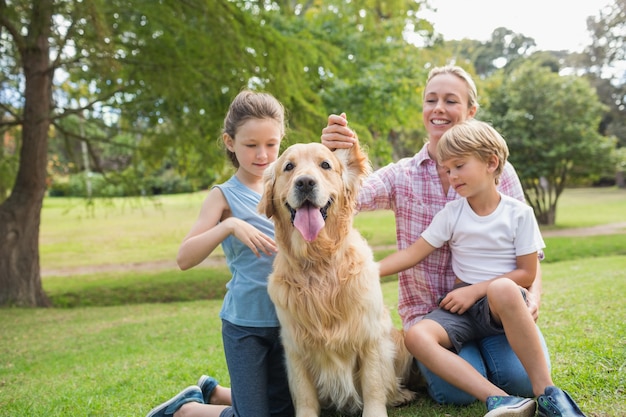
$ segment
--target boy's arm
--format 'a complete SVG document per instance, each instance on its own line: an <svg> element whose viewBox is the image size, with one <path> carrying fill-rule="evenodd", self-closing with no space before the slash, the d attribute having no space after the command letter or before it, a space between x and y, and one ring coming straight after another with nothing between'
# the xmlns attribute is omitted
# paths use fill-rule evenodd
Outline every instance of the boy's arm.
<svg viewBox="0 0 626 417"><path fill-rule="evenodd" d="M508 273L501 275L516 282L520 286L528 289L533 283L537 274L538 261L537 260L537 252L533 252L529 254L516 257L516 269Z"/></svg>
<svg viewBox="0 0 626 417"><path fill-rule="evenodd" d="M481 298L486 295L488 284L497 278L506 277L514 281L521 287L527 288L532 284L536 274L537 264L537 252L517 257L517 262L516 269L500 276L478 283L455 289L449 292L440 302L438 306L456 314L463 314ZM529 303L529 308L534 317L536 314L536 304L532 309Z"/></svg>
<svg viewBox="0 0 626 417"><path fill-rule="evenodd" d="M428 243L426 240L420 237L412 245L405 249L392 253L380 261L380 276L385 276L394 274L414 266L435 250L436 248Z"/></svg>

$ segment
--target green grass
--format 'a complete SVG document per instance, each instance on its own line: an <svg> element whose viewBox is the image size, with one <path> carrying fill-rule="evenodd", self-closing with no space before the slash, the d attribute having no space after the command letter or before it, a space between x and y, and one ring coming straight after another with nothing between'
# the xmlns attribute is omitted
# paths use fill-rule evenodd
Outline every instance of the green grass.
<svg viewBox="0 0 626 417"><path fill-rule="evenodd" d="M556 229L587 227L611 223L626 222L626 189L620 189L613 187L602 187L600 188L588 188L566 189L558 201L556 217Z"/></svg>
<svg viewBox="0 0 626 417"><path fill-rule="evenodd" d="M79 416L139 416L192 383L203 373L213 374L227 386L229 381L223 354L218 314L228 275L226 267L200 268L184 271L94 273L89 275L45 277L42 284L56 306L73 308L28 309L14 308L0 309L0 417ZM570 392L590 417L626 415L626 303L626 235L569 238L546 238L548 257L543 265L543 298L539 323L550 348L554 382ZM80 201L65 199L46 199L42 223L42 266L49 269L174 259L179 243L196 217L205 193L163 197L153 203L147 200L112 200L88 208ZM558 211L556 228L598 225L626 220L626 191L614 189L566 191ZM484 405L477 403L468 407L437 406L422 392L414 404L389 411L392 417L484 416ZM361 213L354 222L374 247L395 244L393 217L388 212ZM397 281L383 283L384 296L397 326ZM384 256L385 250L376 250L376 257Z"/></svg>
<svg viewBox="0 0 626 417"><path fill-rule="evenodd" d="M100 273L67 277L53 277L43 280L44 289L55 307L76 307L115 306L129 304L187 301L193 301L207 299L222 299L226 291L225 285L231 276L226 266L218 268L198 268L183 272L176 270L140 273L134 272L116 273Z"/></svg>
<svg viewBox="0 0 626 417"><path fill-rule="evenodd" d="M122 198L97 200L89 206L83 199L61 198L45 198L40 236L40 253L42 269L56 269L71 266L87 266L146 262L175 259L180 243L197 217L206 192L190 194L172 195L150 198Z"/></svg>
<svg viewBox="0 0 626 417"><path fill-rule="evenodd" d="M113 272L82 275L49 277L43 280L44 289L55 307L71 307L114 306L118 305L159 302L192 301L224 297L226 283L230 278L229 270L225 267L197 268L186 271L171 270L152 272ZM556 238L546 238L546 259L543 264L570 260L612 256L626 256L626 234L584 237ZM375 258L380 259L393 251L393 249L375 250ZM396 277L385 277L384 282L393 281Z"/></svg>
<svg viewBox="0 0 626 417"><path fill-rule="evenodd" d="M68 267L121 264L174 260L180 243L197 217L206 192L199 193L143 198L97 200L94 205L86 205L85 200L64 198L45 198L40 237L40 249L41 265L44 271ZM559 201L555 228L583 227L626 221L626 190L611 187L595 189L591 188L566 190ZM373 247L395 245L395 224L391 211L361 212L355 219L355 224ZM216 255L222 254L218 248Z"/></svg>
<svg viewBox="0 0 626 417"><path fill-rule="evenodd" d="M218 313L221 303L218 299L160 304L133 304L109 307L80 307L73 309L4 309L0 311L0 416L142 416L153 406L167 399L205 373L216 375L225 385L229 382L222 350ZM554 380L576 398L589 416L626 416L626 403L620 400L626 393L626 330L624 322L626 311L622 296L626 293L626 259L623 255L546 264L544 270L544 290L540 323L551 352ZM389 412L391 416L452 416L467 417L484 415L484 406L477 404L467 407L437 406L422 393L415 404ZM397 282L383 283L385 298L399 327L395 306L397 302Z"/></svg>

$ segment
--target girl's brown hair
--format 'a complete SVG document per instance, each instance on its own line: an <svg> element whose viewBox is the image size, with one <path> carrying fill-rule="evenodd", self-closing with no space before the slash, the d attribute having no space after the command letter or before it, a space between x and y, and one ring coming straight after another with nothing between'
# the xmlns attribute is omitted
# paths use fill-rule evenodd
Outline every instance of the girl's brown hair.
<svg viewBox="0 0 626 417"><path fill-rule="evenodd" d="M272 119L278 122L281 127L281 139L285 134L285 111L283 106L275 97L268 93L258 92L247 90L242 90L233 100L225 117L222 133L228 135L235 141L237 130L242 124L251 119ZM226 149L227 156L235 168L239 168L239 163L234 152Z"/></svg>

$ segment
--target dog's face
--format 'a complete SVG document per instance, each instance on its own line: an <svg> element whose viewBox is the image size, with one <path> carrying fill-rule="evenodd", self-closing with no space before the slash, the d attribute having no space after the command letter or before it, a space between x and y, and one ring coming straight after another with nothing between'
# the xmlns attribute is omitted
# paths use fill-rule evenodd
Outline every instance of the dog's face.
<svg viewBox="0 0 626 417"><path fill-rule="evenodd" d="M301 237L307 242L315 241L323 230L331 224L338 226L338 222L345 222L346 217L351 216L356 200L356 196L361 179L369 170L366 157L360 151L357 145L349 150L330 151L327 147L319 143L293 144L265 171L264 195L259 206L261 212L275 219L277 238L286 224L298 230Z"/></svg>

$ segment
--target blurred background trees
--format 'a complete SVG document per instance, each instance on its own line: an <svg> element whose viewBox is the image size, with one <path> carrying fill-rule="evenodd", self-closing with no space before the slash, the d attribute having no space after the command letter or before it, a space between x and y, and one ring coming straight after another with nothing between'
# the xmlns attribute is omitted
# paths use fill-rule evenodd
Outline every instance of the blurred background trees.
<svg viewBox="0 0 626 417"><path fill-rule="evenodd" d="M552 225L558 197L565 185L622 184L626 155L626 75L616 70L625 59L626 0L618 0L587 20L592 42L584 52L538 51L533 39L503 27L495 30L489 41L444 41L418 13L428 3L410 0L296 1L204 0L0 0L0 245L0 304L47 305L39 279L38 232L42 200L47 196L112 197L198 191L231 175L217 140L225 112L232 98L244 87L272 92L288 108L289 130L285 146L295 142L317 141L330 113L346 112L376 167L415 153L426 138L421 119L421 95L428 71L434 66L455 62L474 74L479 88L481 107L478 117L491 122L504 135L512 149L511 158L526 188L527 197L541 223Z"/></svg>

